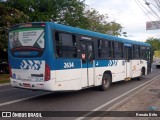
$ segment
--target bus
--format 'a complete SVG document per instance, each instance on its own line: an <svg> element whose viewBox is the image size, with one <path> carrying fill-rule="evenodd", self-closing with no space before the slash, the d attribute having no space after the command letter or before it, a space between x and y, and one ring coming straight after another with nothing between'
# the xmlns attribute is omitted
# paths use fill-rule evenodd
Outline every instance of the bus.
<svg viewBox="0 0 160 120"><path fill-rule="evenodd" d="M78 28L55 23L53 22L30 22L32 23L27 23L16 25L10 28L9 33L8 49L10 77L11 85L15 87L28 89L35 90L58 91L62 91L79 90L90 87L99 86L99 89L106 90L110 87L111 83L124 80L126 81L130 80L134 78L141 80L143 76L151 72L151 47L149 44L141 42L129 40L91 31Z"/></svg>

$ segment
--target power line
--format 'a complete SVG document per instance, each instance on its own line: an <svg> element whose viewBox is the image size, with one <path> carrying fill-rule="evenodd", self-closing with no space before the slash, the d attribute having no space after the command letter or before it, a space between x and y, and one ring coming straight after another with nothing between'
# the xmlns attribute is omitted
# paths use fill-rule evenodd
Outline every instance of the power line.
<svg viewBox="0 0 160 120"><path fill-rule="evenodd" d="M154 14L160 19L159 15L149 6L151 5L147 5Z"/></svg>
<svg viewBox="0 0 160 120"><path fill-rule="evenodd" d="M155 6L160 12L160 5L159 8L157 4L157 6L154 4L151 5Z"/></svg>
<svg viewBox="0 0 160 120"><path fill-rule="evenodd" d="M152 18L151 20L150 16L148 16L148 15L144 10L143 8L144 8L151 14L141 3L139 4L138 2L140 1L136 0L135 1L136 3L144 13L152 22ZM144 7L142 8L140 5L140 4Z"/></svg>
<svg viewBox="0 0 160 120"><path fill-rule="evenodd" d="M151 12L146 8L145 7L139 0L136 1L149 13L154 17L157 19L157 16L154 16L156 15ZM158 19L159 19L159 18L158 17Z"/></svg>
<svg viewBox="0 0 160 120"><path fill-rule="evenodd" d="M154 0L157 6L157 8L159 8L160 10L160 1L158 0Z"/></svg>
<svg viewBox="0 0 160 120"><path fill-rule="evenodd" d="M160 8L159 7L157 7L159 3L155 5L155 4L152 3L151 2L148 2L145 0L145 4L149 6L151 4L160 11ZM155 2L158 3L154 0ZM157 6L156 6L157 5Z"/></svg>
<svg viewBox="0 0 160 120"><path fill-rule="evenodd" d="M148 8L151 10L150 12L149 10L144 7L144 5L139 0L137 0L141 6L143 6L143 8L145 8L145 10L147 10L148 13L150 13L153 17L155 17L156 19L160 19L160 17L156 13L151 7ZM146 1L146 0L143 0ZM152 12L151 12L152 11Z"/></svg>

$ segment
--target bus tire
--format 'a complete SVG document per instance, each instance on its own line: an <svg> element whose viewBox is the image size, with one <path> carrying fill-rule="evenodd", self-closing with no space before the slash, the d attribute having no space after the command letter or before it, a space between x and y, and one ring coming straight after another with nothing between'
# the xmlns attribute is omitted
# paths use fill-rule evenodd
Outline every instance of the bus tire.
<svg viewBox="0 0 160 120"><path fill-rule="evenodd" d="M108 90L109 86L110 88L111 83L112 79L111 81L111 76L109 74L105 73L104 72L102 79L102 81L101 90L104 91Z"/></svg>
<svg viewBox="0 0 160 120"><path fill-rule="evenodd" d="M156 68L159 69L160 67L160 65L156 65Z"/></svg>
<svg viewBox="0 0 160 120"><path fill-rule="evenodd" d="M139 75L138 79L140 82L143 78L143 70L141 70L140 77Z"/></svg>

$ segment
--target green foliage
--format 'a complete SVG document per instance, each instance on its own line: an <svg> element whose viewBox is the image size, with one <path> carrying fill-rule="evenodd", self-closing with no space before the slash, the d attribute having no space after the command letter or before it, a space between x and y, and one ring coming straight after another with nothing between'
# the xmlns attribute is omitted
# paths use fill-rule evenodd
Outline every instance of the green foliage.
<svg viewBox="0 0 160 120"><path fill-rule="evenodd" d="M10 27L18 23L27 22L27 19L28 17L20 11L14 8L12 8L1 3L0 4L0 48L3 49L7 49L7 45L8 31Z"/></svg>
<svg viewBox="0 0 160 120"><path fill-rule="evenodd" d="M94 31L103 33L108 34L115 36L117 36L121 35L122 26L119 24L113 21L111 22L107 22L108 15L106 13L105 15L101 14L97 11L94 9L90 9L86 11L85 14L86 18L88 19L89 23L87 27L87 29Z"/></svg>
<svg viewBox="0 0 160 120"><path fill-rule="evenodd" d="M9 80L10 77L9 74L0 74L0 84L3 83L9 83L10 82L10 78Z"/></svg>
<svg viewBox="0 0 160 120"><path fill-rule="evenodd" d="M112 22L108 22L107 20L108 16L107 15L99 14L99 12L94 9L92 9L86 10L86 6L82 0L1 0L0 3L0 46L4 49L8 48L7 47L7 32L9 28L13 25L20 23L29 22L37 22L48 21L52 21L63 24L90 30L103 33L112 35L117 36L121 35L121 34L126 35L126 31L125 34L122 33L122 26L114 21Z"/></svg>
<svg viewBox="0 0 160 120"><path fill-rule="evenodd" d="M79 27L85 28L86 20L84 19L86 19L83 15L83 13L85 5L84 3L78 0L7 0L6 4L9 6L17 9L24 12L28 17L29 15L29 21L31 22L35 22L35 21L39 22L44 21L54 21L63 24Z"/></svg>
<svg viewBox="0 0 160 120"><path fill-rule="evenodd" d="M153 51L155 51L160 50L160 39L154 38L150 38L145 41L150 44L152 47Z"/></svg>

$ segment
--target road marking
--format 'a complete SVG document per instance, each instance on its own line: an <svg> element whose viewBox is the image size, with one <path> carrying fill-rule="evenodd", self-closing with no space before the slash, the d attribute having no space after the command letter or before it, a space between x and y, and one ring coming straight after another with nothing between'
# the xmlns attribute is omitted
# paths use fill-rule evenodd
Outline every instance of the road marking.
<svg viewBox="0 0 160 120"><path fill-rule="evenodd" d="M157 76L150 80L136 87L121 95L117 97L106 103L105 103L98 107L92 110L90 111L92 112L89 112L82 116L77 118L76 120L81 120L92 114L92 113L101 109L110 104L114 102L122 97L123 97L128 94L141 87L151 82L160 77L160 75L158 76Z"/></svg>
<svg viewBox="0 0 160 120"><path fill-rule="evenodd" d="M19 99L15 100L2 103L0 103L0 107L3 106L15 103L27 100L35 98L41 96L46 95L51 93L45 93L43 94L37 95L29 97Z"/></svg>
<svg viewBox="0 0 160 120"><path fill-rule="evenodd" d="M160 77L160 75L152 79L151 80L144 83L139 86L137 86L137 87L132 89L129 91L117 97L106 103L105 103L98 107L92 110L90 110L92 111L88 113L83 116L76 119L77 120L82 120L83 119L94 112L95 111L97 111L110 104L115 101L128 94L141 87L153 81L159 77ZM43 94L37 95L29 97L19 99L15 100L2 103L0 103L0 107L3 106L15 103L27 100L31 99L44 95L51 94L49 93L45 93Z"/></svg>
<svg viewBox="0 0 160 120"><path fill-rule="evenodd" d="M16 88L9 88L11 89L0 90L0 92L1 92L12 90Z"/></svg>

